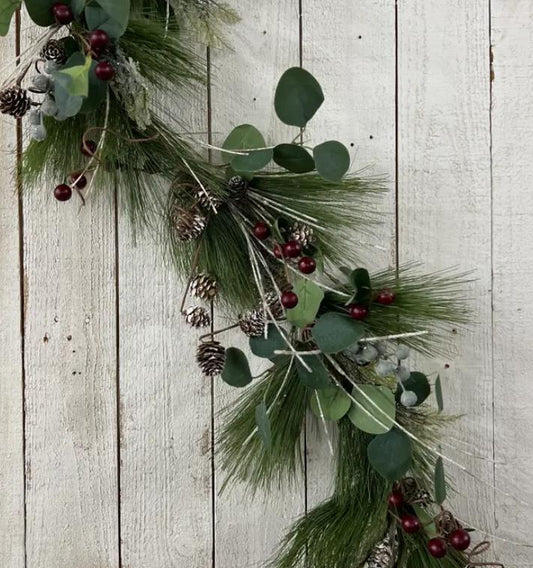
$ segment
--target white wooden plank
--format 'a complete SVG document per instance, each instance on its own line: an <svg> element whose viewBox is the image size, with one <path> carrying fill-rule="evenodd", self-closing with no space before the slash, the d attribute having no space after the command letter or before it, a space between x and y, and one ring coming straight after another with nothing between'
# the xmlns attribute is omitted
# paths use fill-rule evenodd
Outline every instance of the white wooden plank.
<svg viewBox="0 0 533 568"><path fill-rule="evenodd" d="M20 292L19 225L18 201L15 189L15 180L12 174L16 163L16 122L10 117L3 116L0 122L0 157L1 161L0 182L0 274L1 281L0 294L0 359L2 363L0 371L0 512L0 565L10 568L22 568L24 564L24 466L23 443L23 393L21 319L22 298ZM6 65L15 58L15 31L0 42L0 65Z"/></svg>
<svg viewBox="0 0 533 568"><path fill-rule="evenodd" d="M50 180L48 184L24 194L25 359L27 542L27 565L33 568L56 568L60 566L83 566L89 568L116 568L118 564L118 533L116 356L115 239L115 221L113 195L109 191L93 192L85 208L76 197L66 203L59 203L53 197L53 187L64 180ZM29 31L24 44L36 30L28 25L28 20L22 24ZM80 166L84 159L80 152Z"/></svg>
<svg viewBox="0 0 533 568"><path fill-rule="evenodd" d="M533 196L530 189L530 180L533 173L533 105L531 94L533 87L533 5L528 0L492 0L492 37L494 65L492 128L493 136L493 207L494 229L493 247L494 341L494 377L496 485L498 489L519 497L523 501L533 504L533 491L530 480L533 467L533 388L530 371L533 365L533 354L530 347L533 332L533 244L530 233L533 222ZM530 518L531 507L496 493L496 518L499 537L526 543L532 543L526 519ZM499 558L508 568L531 566L533 562L533 549L497 542Z"/></svg>
<svg viewBox="0 0 533 568"><path fill-rule="evenodd" d="M368 174L386 175L390 181L388 196L376 199L375 207L384 215L383 224L375 227L373 238L364 243L353 242L359 256L368 260L367 268L372 272L394 264L395 238L394 200L395 111L395 13L393 0L366 0L359 2L340 0L333 5L327 5L317 0L307 0L303 5L303 24L302 28L303 66L314 74L324 89L325 103L309 124L306 134L312 146L329 139L338 139L351 150L353 171L370 166ZM311 416L307 440L307 457L308 503L310 507L332 494L332 461L322 426Z"/></svg>
<svg viewBox="0 0 533 568"><path fill-rule="evenodd" d="M441 2L437 0L401 0L398 4L398 67L399 71L398 120L399 152L399 250L401 262L421 260L425 272L448 267L474 271L475 280L465 289L465 298L473 309L476 325L470 330L451 335L454 351L450 358L434 362L439 371L448 361L451 366L445 386L446 409L451 413L468 415L447 432L447 443L454 443L454 437L468 442L467 450L483 457L479 460L451 451L447 446L443 449L485 482L492 482L492 429L491 255L490 125L489 114L489 68L488 61L489 27L487 2L483 0ZM492 489L448 466L459 494L452 504L458 515L472 525L493 530L493 500Z"/></svg>
<svg viewBox="0 0 533 568"><path fill-rule="evenodd" d="M239 124L252 123L266 135L267 143L291 140L297 133L293 130L283 126L275 116L273 104L274 89L280 76L286 69L299 64L299 9L297 0L279 0L275 2L256 2L252 0L235 0L231 2L243 20L232 28L230 38L233 50L216 51L212 52L212 129L215 143L221 144L231 129ZM304 509L304 485L302 480L301 489L279 494L273 493L264 496L258 495L254 501L243 500L244 488L236 488L217 497L216 506L216 553L215 564L217 568L229 568L261 565L273 552L286 528ZM238 393L223 384L220 379L215 382L215 412L219 411L235 399ZM245 349L247 342L239 331L222 337L224 345L239 345ZM222 474L217 473L216 486L220 487L223 481Z"/></svg>

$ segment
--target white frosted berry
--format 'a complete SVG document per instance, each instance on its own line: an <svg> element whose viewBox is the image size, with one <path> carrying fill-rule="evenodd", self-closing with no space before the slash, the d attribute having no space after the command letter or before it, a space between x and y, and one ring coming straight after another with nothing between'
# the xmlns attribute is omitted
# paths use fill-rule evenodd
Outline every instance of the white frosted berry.
<svg viewBox="0 0 533 568"><path fill-rule="evenodd" d="M398 345L397 349L396 350L396 358L400 360L404 360L408 358L410 354L410 349L405 345Z"/></svg>
<svg viewBox="0 0 533 568"><path fill-rule="evenodd" d="M393 375L396 369L396 365L393 362L385 360L380 360L375 367L375 372L380 376L385 377Z"/></svg>
<svg viewBox="0 0 533 568"><path fill-rule="evenodd" d="M46 75L42 74L37 74L32 77L32 85L34 88L44 92L45 90L46 92L50 84L50 80L49 79Z"/></svg>
<svg viewBox="0 0 533 568"><path fill-rule="evenodd" d="M41 112L37 110L33 110L29 115L29 121L30 125L40 125L42 122L42 117Z"/></svg>
<svg viewBox="0 0 533 568"><path fill-rule="evenodd" d="M403 382L409 379L411 373L407 367L401 365L397 367L396 371L396 375L399 380Z"/></svg>
<svg viewBox="0 0 533 568"><path fill-rule="evenodd" d="M412 407L416 405L418 400L418 398L415 392L411 391L405 391L403 392L402 392L400 400L401 404L405 407Z"/></svg>
<svg viewBox="0 0 533 568"><path fill-rule="evenodd" d="M386 342L382 341L372 344L377 350L380 355L385 355L385 354L387 350L387 346Z"/></svg>
<svg viewBox="0 0 533 568"><path fill-rule="evenodd" d="M38 141L43 141L47 138L47 133L46 128L42 125L33 125L31 128L31 136L33 140Z"/></svg>
<svg viewBox="0 0 533 568"><path fill-rule="evenodd" d="M47 74L51 74L59 70L61 66L61 65L54 61L46 61L45 65L44 66L44 70Z"/></svg>
<svg viewBox="0 0 533 568"><path fill-rule="evenodd" d="M46 116L54 116L57 114L58 110L57 106L54 100L50 98L46 98L43 102L41 106L41 112Z"/></svg>
<svg viewBox="0 0 533 568"><path fill-rule="evenodd" d="M371 345L366 345L358 354L358 358L362 358L365 362L369 363L373 361L377 358L379 354L377 350Z"/></svg>

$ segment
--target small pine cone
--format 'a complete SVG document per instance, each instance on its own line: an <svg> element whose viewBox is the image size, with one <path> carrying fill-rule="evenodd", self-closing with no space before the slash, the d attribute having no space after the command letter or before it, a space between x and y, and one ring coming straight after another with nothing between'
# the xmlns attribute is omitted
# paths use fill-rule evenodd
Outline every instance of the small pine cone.
<svg viewBox="0 0 533 568"><path fill-rule="evenodd" d="M198 205L204 210L210 212L215 212L221 204L221 199L214 195L208 190L204 190L203 188L198 186L195 189L194 195Z"/></svg>
<svg viewBox="0 0 533 568"><path fill-rule="evenodd" d="M216 341L208 341L210 342L201 343L198 348L196 357L198 364L204 375L211 377L221 374L224 367L225 359L225 348Z"/></svg>
<svg viewBox="0 0 533 568"><path fill-rule="evenodd" d="M45 45L42 49L40 54L43 59L57 63L61 65L67 61L66 49L65 51L64 43L58 40L50 39Z"/></svg>
<svg viewBox="0 0 533 568"><path fill-rule="evenodd" d="M363 568L390 568L396 564L396 557L397 545L396 538L392 536L389 532L374 548L371 552Z"/></svg>
<svg viewBox="0 0 533 568"><path fill-rule="evenodd" d="M215 279L204 273L199 273L191 282L189 290L191 295L199 298L205 301L213 300L218 294L218 285Z"/></svg>
<svg viewBox="0 0 533 568"><path fill-rule="evenodd" d="M203 328L209 326L211 321L210 315L206 309L200 306L194 306L186 309L183 314L187 323L196 328Z"/></svg>
<svg viewBox="0 0 533 568"><path fill-rule="evenodd" d="M230 194L231 198L238 200L243 198L246 194L249 185L248 181L240 176L232 176L228 181L228 187Z"/></svg>
<svg viewBox="0 0 533 568"><path fill-rule="evenodd" d="M265 317L262 309L254 309L256 310L251 310L239 316L239 327L248 337L259 337L264 334L265 326Z"/></svg>
<svg viewBox="0 0 533 568"><path fill-rule="evenodd" d="M178 239L182 241L190 241L199 237L205 229L206 225L206 219L196 208L190 209L185 209L177 205L172 213L172 223L175 229Z"/></svg>
<svg viewBox="0 0 533 568"><path fill-rule="evenodd" d="M276 320L281 319L285 316L285 312L283 308L279 298L277 294L273 292L268 292L265 297L267 305L268 305L271 311L273 316Z"/></svg>
<svg viewBox="0 0 533 568"><path fill-rule="evenodd" d="M301 223L296 223L291 227L289 240L293 240L299 242L302 247L305 247L313 243L314 238L314 233L313 228Z"/></svg>
<svg viewBox="0 0 533 568"><path fill-rule="evenodd" d="M8 114L18 119L23 117L31 107L31 100L26 90L16 86L5 89L0 94L0 112L3 114Z"/></svg>
<svg viewBox="0 0 533 568"><path fill-rule="evenodd" d="M418 506L425 508L427 508L431 503L432 505L433 501L429 492L422 490L418 490L414 496L414 500Z"/></svg>

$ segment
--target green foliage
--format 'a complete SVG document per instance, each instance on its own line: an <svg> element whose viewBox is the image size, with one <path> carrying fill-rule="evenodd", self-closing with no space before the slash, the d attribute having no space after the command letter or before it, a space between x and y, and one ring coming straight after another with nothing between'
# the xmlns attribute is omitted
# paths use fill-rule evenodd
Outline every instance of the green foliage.
<svg viewBox="0 0 533 568"><path fill-rule="evenodd" d="M298 373L300 379L304 385L312 389L327 389L330 385L330 379L329 374L320 356L314 355L304 356L305 362L310 370L306 369L300 360L296 360L296 366Z"/></svg>
<svg viewBox="0 0 533 568"><path fill-rule="evenodd" d="M21 0L0 0L0 36L5 36L8 34L10 27L12 18L17 9L19 9L21 5Z"/></svg>
<svg viewBox="0 0 533 568"><path fill-rule="evenodd" d="M349 411L351 404L351 400L344 390L336 386L331 386L320 390L317 390L311 395L310 406L314 415L322 419L336 421L344 417Z"/></svg>
<svg viewBox="0 0 533 568"><path fill-rule="evenodd" d="M228 385L241 388L249 384L253 381L247 357L242 351L236 348L231 347L226 350L224 367L221 376L222 378Z"/></svg>
<svg viewBox="0 0 533 568"><path fill-rule="evenodd" d="M286 345L286 341L276 326L272 323L268 325L266 337L263 335L255 337L251 337L249 341L252 353L257 356L263 358L272 359L276 357L275 350L282 350L287 347Z"/></svg>
<svg viewBox="0 0 533 568"><path fill-rule="evenodd" d="M324 293L320 287L312 281L308 279L300 278L294 285L294 291L297 295L299 300L297 306L294 308L287 310L286 315L289 322L298 327L304 327L314 322L322 301L324 297Z"/></svg>
<svg viewBox="0 0 533 568"><path fill-rule="evenodd" d="M25 5L29 15L33 22L40 26L51 26L54 22L54 18L52 12L52 8L57 0L25 0Z"/></svg>
<svg viewBox="0 0 533 568"><path fill-rule="evenodd" d="M369 461L376 471L390 482L402 479L411 467L412 455L412 446L410 438L403 432L395 428L384 434L376 436L368 446L368 457Z"/></svg>
<svg viewBox="0 0 533 568"><path fill-rule="evenodd" d="M351 347L355 344L366 334L362 324L355 321L346 315L333 312L328 312L320 317L312 330L313 338L323 353L337 353Z"/></svg>
<svg viewBox="0 0 533 568"><path fill-rule="evenodd" d="M393 427L396 414L396 406L394 396L390 388L384 386L366 385L361 385L351 393L356 402L352 404L348 417L355 426L361 430L370 434L383 434L389 431Z"/></svg>
<svg viewBox="0 0 533 568"><path fill-rule="evenodd" d="M349 280L353 287L353 296L345 303L348 304L355 303L364 305L368 305L371 300L372 289L370 276L368 270L361 268L357 268L350 273Z"/></svg>
<svg viewBox="0 0 533 568"><path fill-rule="evenodd" d="M396 401L400 402L402 392L405 390L414 392L417 396L417 405L422 404L429 396L431 392L431 388L427 377L423 373L417 372L411 372L410 377L406 380L402 382L404 389L399 384L396 390Z"/></svg>
<svg viewBox="0 0 533 568"><path fill-rule="evenodd" d="M71 96L87 97L89 93L89 73L92 62L92 57L83 55L81 52L76 52L70 57L65 66L54 74L56 81L60 81L63 76L66 80L61 83Z"/></svg>
<svg viewBox="0 0 533 568"><path fill-rule="evenodd" d="M438 409L442 412L444 408L443 394L442 387L442 383L440 375L438 375L436 379L435 386L435 393Z"/></svg>
<svg viewBox="0 0 533 568"><path fill-rule="evenodd" d="M306 149L301 146L291 143L293 144L280 144L275 147L273 151L273 158L275 163L293 173L298 174L312 172L315 168L315 163L313 158Z"/></svg>
<svg viewBox="0 0 533 568"><path fill-rule="evenodd" d="M435 497L435 501L440 505L446 500L447 494L447 490L445 474L443 460L441 457L438 457L436 462L434 478L435 491L434 493Z"/></svg>
<svg viewBox="0 0 533 568"><path fill-rule="evenodd" d="M222 152L222 156L226 163L231 165L232 169L237 173L248 173L255 172L263 168L271 161L273 153L271 149L265 149L266 145L266 141L258 129L251 125L245 124L235 127L223 143L223 149L241 152L241 154L237 154L229 152ZM260 149L262 150L252 151L254 149Z"/></svg>
<svg viewBox="0 0 533 568"><path fill-rule="evenodd" d="M272 446L272 436L268 412L266 405L263 400L256 408L255 414L256 418L256 424L258 431L259 436L261 439L265 448L268 452Z"/></svg>
<svg viewBox="0 0 533 568"><path fill-rule="evenodd" d="M350 156L346 147L341 143L337 141L327 141L315 147L313 151L317 172L326 180L334 182L341 180L348 170L350 166Z"/></svg>
<svg viewBox="0 0 533 568"><path fill-rule="evenodd" d="M93 0L85 7L85 16L88 28L91 30L100 29L105 31L112 38L117 39L121 37L127 29L130 12L130 0Z"/></svg>

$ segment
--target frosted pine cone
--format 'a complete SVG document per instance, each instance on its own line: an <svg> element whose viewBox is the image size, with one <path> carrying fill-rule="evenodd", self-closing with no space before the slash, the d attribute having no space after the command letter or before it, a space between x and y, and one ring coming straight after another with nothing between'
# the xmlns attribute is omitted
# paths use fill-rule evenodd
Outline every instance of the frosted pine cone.
<svg viewBox="0 0 533 568"><path fill-rule="evenodd" d="M172 213L172 223L175 229L178 239L182 241L190 241L199 237L205 229L206 225L206 219L196 208L190 209L185 209L176 205Z"/></svg>
<svg viewBox="0 0 533 568"><path fill-rule="evenodd" d="M239 327L248 337L259 337L264 334L265 324L265 317L262 309L255 309L240 315L239 318Z"/></svg>
<svg viewBox="0 0 533 568"><path fill-rule="evenodd" d="M225 359L225 348L216 341L208 341L210 342L201 343L198 348L196 358L199 366L203 374L210 377L221 374L224 367Z"/></svg>
<svg viewBox="0 0 533 568"><path fill-rule="evenodd" d="M51 39L45 45L42 49L40 54L43 59L54 62L60 65L64 64L67 60L66 51L63 42L57 40Z"/></svg>
<svg viewBox="0 0 533 568"><path fill-rule="evenodd" d="M299 242L302 248L312 244L314 237L314 233L313 228L301 223L296 223L291 227L289 240L293 240Z"/></svg>
<svg viewBox="0 0 533 568"><path fill-rule="evenodd" d="M210 212L215 212L221 204L221 199L214 195L207 189L197 186L194 192L194 196L196 200L198 205L204 210Z"/></svg>
<svg viewBox="0 0 533 568"><path fill-rule="evenodd" d="M205 301L213 300L218 294L218 286L216 280L212 277L204 273L199 273L191 282L189 290L191 295L199 298Z"/></svg>
<svg viewBox="0 0 533 568"><path fill-rule="evenodd" d="M284 318L285 313L279 298L277 294L273 292L268 292L265 297L266 302L275 320Z"/></svg>
<svg viewBox="0 0 533 568"><path fill-rule="evenodd" d="M228 181L228 187L230 194L232 198L238 200L243 198L246 194L249 185L248 181L240 176L232 176Z"/></svg>
<svg viewBox="0 0 533 568"><path fill-rule="evenodd" d="M5 89L0 94L0 112L3 114L8 114L18 119L23 117L27 113L31 106L31 101L26 90L16 86Z"/></svg>
<svg viewBox="0 0 533 568"><path fill-rule="evenodd" d="M395 565L396 558L396 545L395 538L392 537L391 534L387 534L374 548L370 554L363 568L389 568Z"/></svg>
<svg viewBox="0 0 533 568"><path fill-rule="evenodd" d="M211 321L210 315L206 309L200 306L194 306L186 309L183 314L187 323L196 328L201 328L209 326Z"/></svg>

